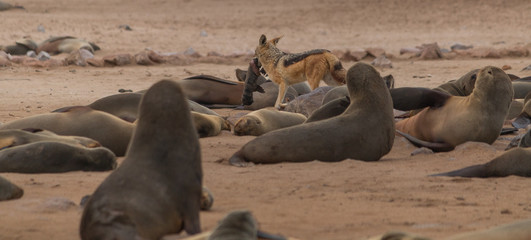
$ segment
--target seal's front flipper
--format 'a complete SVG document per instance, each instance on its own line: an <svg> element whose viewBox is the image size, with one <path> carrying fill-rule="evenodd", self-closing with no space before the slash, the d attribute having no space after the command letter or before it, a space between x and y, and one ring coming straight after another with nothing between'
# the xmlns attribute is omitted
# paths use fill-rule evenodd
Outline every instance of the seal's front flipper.
<svg viewBox="0 0 531 240"><path fill-rule="evenodd" d="M526 128L530 123L531 125L531 119L526 113L522 113L511 123L514 127L519 129Z"/></svg>
<svg viewBox="0 0 531 240"><path fill-rule="evenodd" d="M429 142L421 140L410 135L402 132L398 130L395 131L404 137L414 145L418 147L425 147L430 149L434 151L435 152L446 152L451 151L456 147L448 143L441 143Z"/></svg>
<svg viewBox="0 0 531 240"><path fill-rule="evenodd" d="M393 100L393 108L398 110L405 111L420 109L427 107L432 107L437 108L443 106L446 102L450 95L446 93L426 88L410 87L404 87L402 88L389 89L390 93Z"/></svg>

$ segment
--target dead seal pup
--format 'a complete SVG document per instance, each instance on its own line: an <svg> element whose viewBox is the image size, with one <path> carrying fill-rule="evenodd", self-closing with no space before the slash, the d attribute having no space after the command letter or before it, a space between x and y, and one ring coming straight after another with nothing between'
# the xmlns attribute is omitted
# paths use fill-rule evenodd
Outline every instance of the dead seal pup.
<svg viewBox="0 0 531 240"><path fill-rule="evenodd" d="M336 117L320 121L290 127L267 133L252 140L246 144L229 159L230 164L237 166L246 166L249 162L258 163L303 162L317 160L331 162L340 161L348 158L366 161L377 161L391 150L394 139L394 121L391 96L383 81L375 81L381 78L379 73L370 65L363 63L357 63L347 71L347 83L350 94L351 103L344 113Z"/></svg>
<svg viewBox="0 0 531 240"><path fill-rule="evenodd" d="M167 80L163 80L154 84L143 97L139 109L139 117L135 131L125 158L120 167L111 173L101 184L89 199L82 215L80 227L80 235L83 240L94 239L159 239L168 234L180 233L183 229L189 234L196 234L201 231L199 217L202 181L201 153L198 137L192 122L190 111L183 92L177 83Z"/></svg>

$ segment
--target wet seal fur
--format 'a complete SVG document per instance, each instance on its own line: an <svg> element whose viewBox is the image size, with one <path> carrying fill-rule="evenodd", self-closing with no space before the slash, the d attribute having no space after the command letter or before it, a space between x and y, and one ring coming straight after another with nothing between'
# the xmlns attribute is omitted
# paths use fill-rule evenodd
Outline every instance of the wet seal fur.
<svg viewBox="0 0 531 240"><path fill-rule="evenodd" d="M417 114L411 117L396 123L396 129L404 133L412 136L420 140L435 143L447 144L451 148L468 141L476 141L491 144L496 140L502 129L504 121L508 113L513 96L513 90L510 79L504 71L495 67L489 66L482 69L478 72L474 90L470 95L465 97L455 96L443 97L444 104L438 104L438 101L434 101L434 106L426 108Z"/></svg>
<svg viewBox="0 0 531 240"><path fill-rule="evenodd" d="M249 135L258 136L274 130L280 129L296 125L301 124L307 119L303 114L280 111L274 108L266 108L254 111L240 118L236 123L234 127L234 134L240 136L245 135Z"/></svg>
<svg viewBox="0 0 531 240"><path fill-rule="evenodd" d="M283 102L286 92L288 86L300 82L308 81L312 90L317 88L322 79L329 85L341 85L345 83L345 75L346 71L337 57L328 51L320 49L316 50L312 50L302 53L294 54L290 54L283 52L276 47L280 37L267 41L266 36L261 34L258 45L255 51L255 55L262 66L273 82L279 84L279 93L276 101L274 107L278 109L286 106Z"/></svg>
<svg viewBox="0 0 531 240"><path fill-rule="evenodd" d="M96 190L87 203L82 216L80 227L80 235L83 240L94 239L159 239L168 234L179 233L184 229L188 234L196 234L201 231L199 217L202 181L201 153L198 137L193 125L189 109L183 92L179 85L169 80L163 80L154 84L143 97L140 106L138 123L125 158L120 167L108 176Z"/></svg>
<svg viewBox="0 0 531 240"><path fill-rule="evenodd" d="M252 140L246 144L229 159L230 164L237 166L247 166L249 162L258 163L303 162L315 160L330 162L341 161L348 158L366 161L377 161L391 150L394 139L394 121L391 96L383 81L375 81L381 78L379 73L370 65L363 63L357 63L347 71L347 83L350 94L351 103L344 113L336 117L324 120L290 127L267 133Z"/></svg>

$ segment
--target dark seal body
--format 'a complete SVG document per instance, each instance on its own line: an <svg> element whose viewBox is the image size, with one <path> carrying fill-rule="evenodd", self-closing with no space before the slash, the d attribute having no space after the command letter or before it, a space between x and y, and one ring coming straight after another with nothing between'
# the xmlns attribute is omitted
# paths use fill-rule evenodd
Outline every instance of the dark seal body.
<svg viewBox="0 0 531 240"><path fill-rule="evenodd" d="M80 226L80 235L83 240L94 239L159 239L168 234L178 233L184 228L188 234L195 234L200 232L199 212L202 189L202 173L200 148L197 134L192 122L188 105L183 92L177 83L167 80L162 80L151 87L143 97L140 105L138 122L129 149L121 166L108 176L96 190L88 202L84 210Z"/></svg>

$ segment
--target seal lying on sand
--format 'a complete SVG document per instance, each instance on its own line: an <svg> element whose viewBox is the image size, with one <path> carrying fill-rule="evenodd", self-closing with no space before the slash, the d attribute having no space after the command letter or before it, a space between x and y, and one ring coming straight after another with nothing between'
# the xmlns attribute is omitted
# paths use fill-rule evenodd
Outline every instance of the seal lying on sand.
<svg viewBox="0 0 531 240"><path fill-rule="evenodd" d="M116 156L108 149L103 147L89 148L60 142L41 141L7 148L0 151L0 172L35 173L56 173L72 171L105 171L114 169L116 166Z"/></svg>
<svg viewBox="0 0 531 240"><path fill-rule="evenodd" d="M124 121L113 115L101 111L97 111L87 107L73 107L64 112L40 114L8 122L4 124L0 125L0 130L5 129L24 129L28 128L43 129L53 132L60 135L77 136L81 136L96 140L103 146L108 148L118 156L123 156L125 153L134 128L134 124Z"/></svg>
<svg viewBox="0 0 531 240"><path fill-rule="evenodd" d="M56 55L62 53L69 53L79 49L84 49L89 51L93 53L98 50L100 50L99 46L91 42L81 39L76 38L71 36L59 36L57 37L52 37L40 43L37 48L35 52L39 53L42 51L49 53L51 55Z"/></svg>
<svg viewBox="0 0 531 240"><path fill-rule="evenodd" d="M240 118L236 123L234 127L234 134L239 136L244 135L251 135L258 136L271 131L296 125L301 124L307 119L303 114L280 111L274 108L267 108L254 111Z"/></svg>
<svg viewBox="0 0 531 240"><path fill-rule="evenodd" d="M344 160L348 158L366 161L377 161L391 150L394 139L394 121L391 97L387 88L381 79L380 74L370 65L363 63L357 63L348 70L346 78L351 100L350 105L344 113L336 117L320 121L295 126L267 133L252 140L246 144L229 159L230 164L238 166L246 166L247 162L262 163L293 162L302 162L316 160L331 162Z"/></svg>
<svg viewBox="0 0 531 240"><path fill-rule="evenodd" d="M92 139L83 137L75 136L61 136L49 131L40 129L9 129L7 130L0 130L0 150L5 148L17 146L35 142L49 141L52 142L58 142L85 147L92 148L101 146L100 143Z"/></svg>
<svg viewBox="0 0 531 240"><path fill-rule="evenodd" d="M0 176L0 201L10 200L13 199L17 199L22 197L24 193L23 189L12 183L8 180Z"/></svg>
<svg viewBox="0 0 531 240"><path fill-rule="evenodd" d="M531 239L531 219L527 219L499 226L489 229L470 232L459 234L445 238L443 240L527 240ZM409 233L399 232L390 232L380 236L368 239L371 240L430 240L430 238L422 237L414 235Z"/></svg>
<svg viewBox="0 0 531 240"><path fill-rule="evenodd" d="M199 75L176 81L179 83L186 94L187 98L200 104L206 104L211 105L215 104L232 105L241 105L241 98L244 87L244 83L231 81L208 75Z"/></svg>
<svg viewBox="0 0 531 240"><path fill-rule="evenodd" d="M496 140L499 135L508 112L513 96L513 90L510 79L504 71L495 67L489 66L482 69L478 72L474 90L470 95L465 97L455 96L447 96L437 95L437 99L432 102L432 106L424 109L416 115L396 123L396 129L423 141L445 144L450 147L454 147L467 141L472 141L483 142L491 144Z"/></svg>
<svg viewBox="0 0 531 240"><path fill-rule="evenodd" d="M487 163L468 167L461 169L449 172L432 175L430 176L449 176L472 177L484 178L491 177L504 177L514 175L525 177L531 177L531 149L527 148L514 148L511 149Z"/></svg>
<svg viewBox="0 0 531 240"><path fill-rule="evenodd" d="M140 105L138 122L130 147L122 164L104 180L88 201L83 213L80 226L80 235L83 240L94 239L159 239L168 234L178 233L183 229L189 234L195 234L201 232L199 217L202 182L201 152L197 134L194 128L188 106L183 92L177 83L167 80L162 80L152 86L143 97Z"/></svg>

